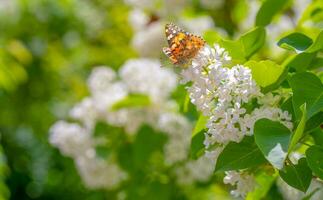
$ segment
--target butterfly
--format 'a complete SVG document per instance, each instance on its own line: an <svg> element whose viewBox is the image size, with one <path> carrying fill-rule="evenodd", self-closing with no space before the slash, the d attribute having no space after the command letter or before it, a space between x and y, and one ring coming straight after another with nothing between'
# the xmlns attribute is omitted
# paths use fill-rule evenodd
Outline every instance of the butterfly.
<svg viewBox="0 0 323 200"><path fill-rule="evenodd" d="M190 62L198 53L201 48L205 45L205 41L199 36L197 36L183 30L177 26L171 23L170 24L166 24L165 28L165 32L167 40L169 47L165 47L164 46L163 51L167 57L168 56L172 63L176 65L184 65Z"/></svg>

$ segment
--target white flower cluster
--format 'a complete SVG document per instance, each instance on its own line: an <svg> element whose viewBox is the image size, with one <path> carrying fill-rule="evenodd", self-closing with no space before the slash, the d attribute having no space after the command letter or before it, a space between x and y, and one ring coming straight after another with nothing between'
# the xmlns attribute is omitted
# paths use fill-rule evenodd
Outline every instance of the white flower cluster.
<svg viewBox="0 0 323 200"><path fill-rule="evenodd" d="M67 156L73 157L79 172L87 187L92 188L105 188L112 189L116 187L127 178L126 174L113 159L104 160L96 156L95 145L101 142L98 138L94 138L93 131L95 125L97 121L104 122L113 126L123 127L130 136L136 133L143 124L149 125L155 129L168 135L168 142L164 145L165 164L171 166L182 162L185 167L190 169L185 173L185 177L191 181L205 181L213 174L214 163L203 157L196 161L185 162L188 158L190 143L190 138L192 127L187 119L183 116L177 113L178 108L176 103L170 99L171 93L177 85L177 75L169 69L161 68L161 64L157 60L149 59L133 59L126 62L120 69L118 74L110 68L102 66L94 68L88 80L88 85L91 96L85 98L70 110L70 115L73 119L78 120L82 125L60 121L53 125L50 131L50 140L51 144L59 148L62 153ZM126 107L115 110L113 107L116 103L133 94L139 94L147 96L150 100L149 104L136 107ZM177 181L182 185L186 181ZM175 172L176 176L177 174L180 180L180 174Z"/></svg>
<svg viewBox="0 0 323 200"><path fill-rule="evenodd" d="M186 119L180 115L172 113L165 113L161 114L157 125L159 130L161 130L167 134L169 138L169 142L165 144L164 150L165 152L166 157L165 158L165 162L169 165L173 164L179 161L185 160L187 157L189 150L190 144L190 140L189 133L191 133L191 127Z"/></svg>
<svg viewBox="0 0 323 200"><path fill-rule="evenodd" d="M210 159L209 157L203 156L196 160L189 161L182 166L175 169L175 171L177 178L177 182L181 185L186 185L194 183L196 181L203 182L207 181L211 177L214 172L214 169L215 159Z"/></svg>
<svg viewBox="0 0 323 200"><path fill-rule="evenodd" d="M98 188L106 188L110 189L118 186L127 177L126 173L121 170L118 165L112 162L108 162L102 159L96 158L94 146L95 142L93 138L90 130L86 129L75 123L70 123L63 121L58 121L51 127L50 132L50 138L49 140L51 144L59 148L62 154L74 158L76 164L79 172L86 186L93 189Z"/></svg>
<svg viewBox="0 0 323 200"><path fill-rule="evenodd" d="M230 68L228 66L231 59L227 52L217 44L213 48L206 45L192 61L191 66L182 70L182 79L183 83L190 82L193 84L188 89L191 101L204 116L208 117L207 128L209 129L205 135L204 145L206 146L206 155L218 154L230 141L239 142L247 135L252 135L254 124L258 119L267 118L281 122L289 128L292 129L291 117L287 111L283 111L276 106L281 98L270 94L263 95L256 83L252 78L251 70L241 65L236 65ZM246 105L250 104L253 100L257 101L259 107L247 112ZM236 194L242 194L247 191L245 188L239 189L239 185ZM215 148L216 143L219 147ZM240 181L230 182L237 183Z"/></svg>
<svg viewBox="0 0 323 200"><path fill-rule="evenodd" d="M232 171L228 171L227 170L226 175L224 178L224 183L227 184L236 185L236 189L231 191L231 194L236 197L245 197L245 195L249 192L253 190L256 185L255 179L254 179L253 175L249 174L245 172Z"/></svg>

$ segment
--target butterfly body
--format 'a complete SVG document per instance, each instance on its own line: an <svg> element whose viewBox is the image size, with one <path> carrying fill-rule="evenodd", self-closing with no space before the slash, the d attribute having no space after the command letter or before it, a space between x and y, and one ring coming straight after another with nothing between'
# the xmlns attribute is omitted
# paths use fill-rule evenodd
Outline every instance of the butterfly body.
<svg viewBox="0 0 323 200"><path fill-rule="evenodd" d="M189 63L198 53L201 48L205 45L205 41L200 37L187 32L181 29L177 26L173 24L167 24L165 27L165 32L167 40L169 47L165 47L164 46L163 51L175 65L181 65Z"/></svg>

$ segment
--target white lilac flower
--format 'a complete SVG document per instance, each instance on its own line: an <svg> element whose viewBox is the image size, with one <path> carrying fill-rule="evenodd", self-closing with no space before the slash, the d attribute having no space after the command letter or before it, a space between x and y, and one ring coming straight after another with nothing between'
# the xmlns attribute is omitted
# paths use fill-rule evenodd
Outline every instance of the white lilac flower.
<svg viewBox="0 0 323 200"><path fill-rule="evenodd" d="M260 95L260 89L252 78L251 70L241 65L237 65L231 68L232 69L224 67L230 60L228 53L217 45L212 48L206 46L193 61L191 66L187 69L183 70L182 74L184 78L184 81L192 81L193 85L188 90L191 100L203 114L209 117L209 120L207 124L208 130L205 143L207 147L216 142L224 144L230 141L240 141L244 135L237 126L240 120L240 118L246 111L242 106L243 103L248 103L251 99Z"/></svg>
<svg viewBox="0 0 323 200"><path fill-rule="evenodd" d="M160 53L160 48L161 50L164 45L164 24L160 22L155 22L150 24L144 29L136 32L132 39L132 45L142 57L159 57Z"/></svg>
<svg viewBox="0 0 323 200"><path fill-rule="evenodd" d="M63 121L57 121L50 129L50 134L49 141L52 145L57 147L61 152L63 154L69 156L76 157L81 154L86 154L87 151L91 150L92 142L90 133L79 125L75 123L70 123Z"/></svg>
<svg viewBox="0 0 323 200"><path fill-rule="evenodd" d="M109 189L113 189L120 185L120 183L126 179L127 175L117 164L113 162L109 162L98 158L90 158L86 156L81 156L83 157L79 157L75 160L77 168L83 181L86 185L89 188L96 189L105 188Z"/></svg>
<svg viewBox="0 0 323 200"><path fill-rule="evenodd" d="M129 60L124 64L120 70L120 75L122 80L126 85L129 91L133 93L146 94L150 97L153 102L165 101L169 97L170 93L174 90L177 85L177 79L175 74L169 69L161 68L161 64L158 60L148 59L132 59L134 60Z"/></svg>
<svg viewBox="0 0 323 200"><path fill-rule="evenodd" d="M257 100L258 104L265 106L272 107L277 106L282 98L282 95L275 95L271 92L269 92L266 94L258 97Z"/></svg>
<svg viewBox="0 0 323 200"><path fill-rule="evenodd" d="M193 82L192 86L188 88L189 95L192 103L196 105L198 110L202 112L205 116L209 117L207 125L208 131L205 137L204 145L208 148L215 143L226 144L231 141L240 142L244 136L253 134L253 126L256 121L261 118L268 118L274 120L278 120L285 124L287 127L292 128L291 118L287 111L283 111L278 108L269 106L276 106L281 99L271 94L264 95L260 92L260 88L252 78L252 74L250 69L241 65L236 65L231 68L226 67L230 61L230 57L224 49L217 45L212 48L207 46L202 49L196 58L192 61L192 65L188 68L182 71L183 82ZM259 104L264 104L263 106L254 110L251 114L247 114L244 105L257 97ZM269 102L264 98L271 97Z"/></svg>
<svg viewBox="0 0 323 200"><path fill-rule="evenodd" d="M245 197L247 193L252 191L255 187L256 186L256 182L254 176L245 172L232 171L229 171L225 172L226 176L224 178L224 183L227 184L231 184L232 186L236 186L236 189L231 191L230 193L234 196L237 197Z"/></svg>
<svg viewBox="0 0 323 200"><path fill-rule="evenodd" d="M253 134L253 131L254 123L258 120L262 118L266 118L274 121L278 121L282 123L284 125L292 131L293 125L292 121L291 123L291 118L290 114L286 111L282 111L280 108L263 106L264 107L256 108L254 109L251 114L246 114L242 120L240 124L243 128L245 128L248 134L249 135Z"/></svg>
<svg viewBox="0 0 323 200"><path fill-rule="evenodd" d="M240 142L245 135L252 135L253 131L254 123L261 118L266 118L281 122L291 130L293 126L290 115L287 111L283 111L277 106L281 98L269 93L265 95L260 92L260 88L252 78L252 74L250 69L241 65L236 65L231 68L227 67L231 59L227 52L222 48L215 44L214 49L206 45L193 60L191 64L188 68L182 70L182 83L190 82L193 84L187 88L191 101L204 116L208 117L207 128L209 129L205 135L204 145L206 146L206 153L207 157L213 156L215 160L227 143L231 141ZM255 183L253 176L245 172L229 171L224 179L225 183L238 186L231 192L235 197L244 196L250 191L254 189ZM253 100L257 100L260 106L248 113L244 106ZM186 175L185 177L188 182L191 177ZM187 175L187 168L182 173ZM219 147L214 149L216 143Z"/></svg>

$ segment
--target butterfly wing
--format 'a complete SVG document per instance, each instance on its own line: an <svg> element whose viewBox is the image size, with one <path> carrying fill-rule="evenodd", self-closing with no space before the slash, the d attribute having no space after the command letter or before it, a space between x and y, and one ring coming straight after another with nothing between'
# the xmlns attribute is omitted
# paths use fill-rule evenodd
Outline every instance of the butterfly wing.
<svg viewBox="0 0 323 200"><path fill-rule="evenodd" d="M174 64L184 64L186 63L196 56L199 50L205 45L205 41L200 37L189 33L181 29L177 26L171 23L172 24L167 24L165 27L165 32L167 40L169 47L164 47L163 51L170 59L173 63Z"/></svg>
<svg viewBox="0 0 323 200"><path fill-rule="evenodd" d="M165 32L167 40L169 46L171 46L174 40L178 34L179 33L184 33L184 31L177 26L171 23L170 24L166 24L165 28Z"/></svg>
<svg viewBox="0 0 323 200"><path fill-rule="evenodd" d="M173 55L171 49L167 47L164 47L163 50L164 54L171 60L173 64L177 64L178 62L177 58Z"/></svg>

